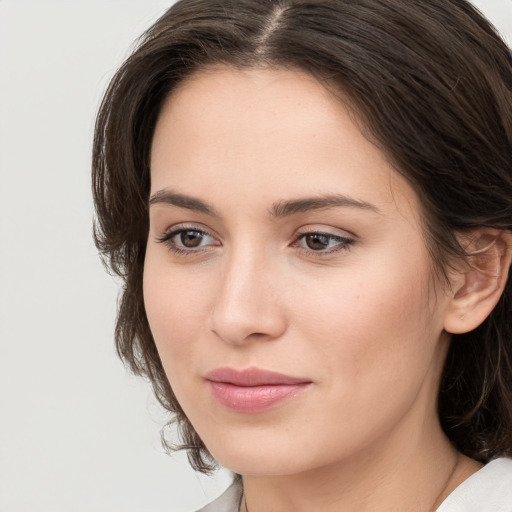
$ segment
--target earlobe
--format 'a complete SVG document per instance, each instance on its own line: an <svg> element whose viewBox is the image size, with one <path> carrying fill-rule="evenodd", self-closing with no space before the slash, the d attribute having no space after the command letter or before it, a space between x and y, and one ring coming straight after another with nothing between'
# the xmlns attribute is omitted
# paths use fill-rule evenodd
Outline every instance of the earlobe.
<svg viewBox="0 0 512 512"><path fill-rule="evenodd" d="M500 299L506 284L512 255L512 238L510 232L486 228L481 228L464 237L467 255L464 267L452 280L452 298L445 317L444 330L450 333L459 334L468 332L476 328L486 319Z"/></svg>

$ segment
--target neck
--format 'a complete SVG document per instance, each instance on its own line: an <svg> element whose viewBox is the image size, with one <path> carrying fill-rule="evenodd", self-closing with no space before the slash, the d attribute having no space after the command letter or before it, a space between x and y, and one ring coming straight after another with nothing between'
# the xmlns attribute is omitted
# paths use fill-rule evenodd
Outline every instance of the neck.
<svg viewBox="0 0 512 512"><path fill-rule="evenodd" d="M384 444L381 438L356 456L331 465L292 475L267 477L253 476L244 476L243 483L248 512L279 511L309 512L319 510L330 512L342 510L346 512L396 512L398 503L400 510L413 510L419 512L433 512L451 492L465 479L479 469L480 465L458 454L447 439L437 421L435 425L415 430L406 423L403 427L409 434L409 438L401 432L393 432ZM246 511L244 499L241 512ZM409 432L418 432L412 437Z"/></svg>

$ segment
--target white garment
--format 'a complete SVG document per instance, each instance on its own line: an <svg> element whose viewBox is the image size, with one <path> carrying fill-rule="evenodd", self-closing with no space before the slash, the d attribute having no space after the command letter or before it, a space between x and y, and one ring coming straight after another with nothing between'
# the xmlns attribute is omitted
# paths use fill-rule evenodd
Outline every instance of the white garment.
<svg viewBox="0 0 512 512"><path fill-rule="evenodd" d="M222 495L196 512L239 512L242 495L242 489L241 484L237 482L233 482Z"/></svg>
<svg viewBox="0 0 512 512"><path fill-rule="evenodd" d="M499 458L490 462L485 466L466 480L453 491L435 512L512 512L512 459L504 458ZM242 490L239 484L233 483L221 496L196 512L239 512Z"/></svg>
<svg viewBox="0 0 512 512"><path fill-rule="evenodd" d="M446 499L437 510L436 512L512 512L512 459L504 458L499 458L489 463L458 486Z"/></svg>

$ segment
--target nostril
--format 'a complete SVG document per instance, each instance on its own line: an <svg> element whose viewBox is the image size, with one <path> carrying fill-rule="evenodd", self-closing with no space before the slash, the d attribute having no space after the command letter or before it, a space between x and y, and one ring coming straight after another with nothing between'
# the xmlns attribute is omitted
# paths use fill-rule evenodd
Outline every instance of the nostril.
<svg viewBox="0 0 512 512"><path fill-rule="evenodd" d="M225 329L212 329L212 332L219 338L225 342L235 345L243 345L248 343L255 342L270 341L276 337L269 333L259 332L251 332L247 333L241 330L237 330L233 325L231 328Z"/></svg>

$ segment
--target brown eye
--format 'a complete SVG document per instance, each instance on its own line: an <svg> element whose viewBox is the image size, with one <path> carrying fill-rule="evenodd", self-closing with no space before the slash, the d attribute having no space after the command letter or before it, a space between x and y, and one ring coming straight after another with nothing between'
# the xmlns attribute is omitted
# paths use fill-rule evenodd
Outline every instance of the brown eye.
<svg viewBox="0 0 512 512"><path fill-rule="evenodd" d="M213 236L206 232L199 229L194 229L180 228L172 231L157 239L157 241L166 245L172 251L180 254L189 253L194 253L207 248L220 245L218 241Z"/></svg>
<svg viewBox="0 0 512 512"><path fill-rule="evenodd" d="M354 241L353 239L324 232L312 232L301 234L294 245L306 250L322 254L328 254L348 249L348 248Z"/></svg>
<svg viewBox="0 0 512 512"><path fill-rule="evenodd" d="M179 240L182 245L187 248L195 248L201 245L204 238L204 233L194 230L188 230L182 231L179 235Z"/></svg>
<svg viewBox="0 0 512 512"><path fill-rule="evenodd" d="M308 234L303 237L308 248L315 251L324 250L330 247L331 237L323 234L317 233L311 233L313 234Z"/></svg>

